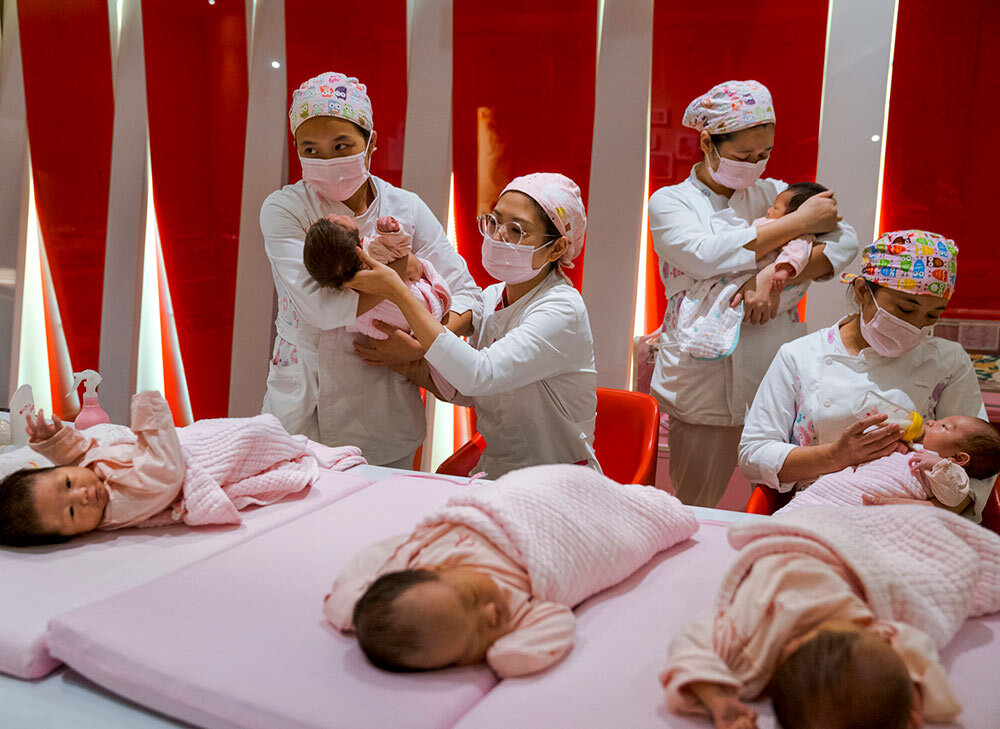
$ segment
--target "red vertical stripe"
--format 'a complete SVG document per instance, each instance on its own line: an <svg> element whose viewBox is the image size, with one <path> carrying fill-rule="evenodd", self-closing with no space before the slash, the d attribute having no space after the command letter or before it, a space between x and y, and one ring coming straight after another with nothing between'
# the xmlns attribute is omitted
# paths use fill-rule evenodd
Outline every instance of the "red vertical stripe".
<svg viewBox="0 0 1000 729"><path fill-rule="evenodd" d="M766 85L772 93L777 118L775 148L764 174L791 182L815 180L828 6L826 2L800 2L796 0L720 0L711 4L681 3L658 0L654 6L649 183L650 192L685 180L700 157L696 132L681 125L685 108L692 99L718 83L732 79L754 79ZM662 320L665 309L664 290L658 274L658 261L650 243L647 260L647 329L654 329Z"/></svg>
<svg viewBox="0 0 1000 729"><path fill-rule="evenodd" d="M147 101L154 202L163 255L194 418L221 417L227 414L247 102L247 59L243 0L216 0L215 4L169 0L142 0L147 90Z"/></svg>
<svg viewBox="0 0 1000 729"><path fill-rule="evenodd" d="M1000 58L995 41L1000 32L1000 3L977 0L957 0L945 3L934 0L907 0L899 5L884 166L880 231L922 227L954 238L960 249L957 287L947 313L952 316L997 317L1000 313L1000 292L991 280L995 265L996 236L992 214L996 205L995 150L992 142L1000 109L996 78L1000 77Z"/></svg>
<svg viewBox="0 0 1000 729"><path fill-rule="evenodd" d="M495 282L481 266L481 241L475 219L479 213L491 210L501 190L513 177L533 172L561 172L575 181L588 201L595 95L596 51L598 9L596 0L509 0L503 3L456 2L454 6L453 43L453 158L456 228L459 250L481 287ZM578 288L582 282L583 253L568 274ZM615 245L617 241L603 241L604 245Z"/></svg>
<svg viewBox="0 0 1000 729"><path fill-rule="evenodd" d="M17 3L27 118L36 207L72 366L75 370L98 367L114 102L107 3L103 0L23 0Z"/></svg>
<svg viewBox="0 0 1000 729"><path fill-rule="evenodd" d="M401 183L407 92L406 0L369 0L361 3L306 0L285 0L285 19L287 87L286 110L290 105L292 92L303 82L324 72L333 71L356 77L365 84L372 102L374 127L377 134L377 151L372 158L372 173L397 186ZM301 169L294 144L289 133L289 183L301 180Z"/></svg>

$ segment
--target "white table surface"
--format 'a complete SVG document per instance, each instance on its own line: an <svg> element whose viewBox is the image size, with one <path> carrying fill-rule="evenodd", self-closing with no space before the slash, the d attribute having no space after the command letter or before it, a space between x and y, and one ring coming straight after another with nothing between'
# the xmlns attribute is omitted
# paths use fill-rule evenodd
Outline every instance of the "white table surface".
<svg viewBox="0 0 1000 729"><path fill-rule="evenodd" d="M70 670L63 668L43 679L30 681L0 675L0 726L4 729L159 729L191 726L163 716L109 693ZM724 522L732 522L766 517L701 507L691 507L698 519ZM399 474L410 474L414 472L373 466L359 466L357 471L377 481Z"/></svg>

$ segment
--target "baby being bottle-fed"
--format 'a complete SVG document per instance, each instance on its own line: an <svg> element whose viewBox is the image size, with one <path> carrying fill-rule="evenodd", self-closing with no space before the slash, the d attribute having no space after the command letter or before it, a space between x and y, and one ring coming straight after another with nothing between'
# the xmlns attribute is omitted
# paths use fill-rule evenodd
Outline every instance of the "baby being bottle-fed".
<svg viewBox="0 0 1000 729"><path fill-rule="evenodd" d="M897 424L903 431L902 439L909 442L920 438L924 428L922 416L917 412L898 405L888 400L874 391L869 390L860 398L853 411L856 417L860 420L877 415L882 414L887 416L886 424Z"/></svg>

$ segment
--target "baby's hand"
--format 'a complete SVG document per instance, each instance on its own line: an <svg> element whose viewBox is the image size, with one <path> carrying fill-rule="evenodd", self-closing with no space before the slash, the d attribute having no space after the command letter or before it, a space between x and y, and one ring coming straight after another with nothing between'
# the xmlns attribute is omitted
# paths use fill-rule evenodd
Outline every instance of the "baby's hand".
<svg viewBox="0 0 1000 729"><path fill-rule="evenodd" d="M784 263L778 263L775 267L771 280L771 291L780 293L784 288L794 272L794 270L790 264Z"/></svg>
<svg viewBox="0 0 1000 729"><path fill-rule="evenodd" d="M755 710L734 696L730 696L714 705L711 710L712 716L716 729L757 729L757 715Z"/></svg>
<svg viewBox="0 0 1000 729"><path fill-rule="evenodd" d="M382 216L377 219L376 226L377 232L384 233L394 233L400 231L400 226L397 220L391 216Z"/></svg>
<svg viewBox="0 0 1000 729"><path fill-rule="evenodd" d="M26 431L30 438L28 442L35 443L42 442L56 435L64 426L58 416L53 415L51 424L47 423L44 418L44 411L39 409L33 422L31 412L26 413Z"/></svg>

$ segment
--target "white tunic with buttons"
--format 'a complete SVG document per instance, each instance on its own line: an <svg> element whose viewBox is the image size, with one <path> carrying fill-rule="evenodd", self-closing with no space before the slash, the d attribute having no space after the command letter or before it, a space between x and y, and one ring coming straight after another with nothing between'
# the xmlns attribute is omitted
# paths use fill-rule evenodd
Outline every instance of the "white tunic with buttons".
<svg viewBox="0 0 1000 729"><path fill-rule="evenodd" d="M424 409L417 386L386 368L369 366L353 351L354 336L344 327L355 322L358 298L357 292L322 287L306 272L302 258L305 233L315 221L332 213L353 215L343 203L326 201L302 181L273 192L262 205L260 220L278 299L277 335L270 365L263 411L274 414L291 434L301 433L328 446L357 445L371 464L391 463L413 452L425 438ZM418 196L372 176L376 194L367 211L355 218L362 237L374 235L377 217L391 215L413 233L412 253L428 260L446 280L452 293L452 311L460 314L470 310L477 316L481 307L481 293L468 272L467 266L451 245L437 219Z"/></svg>
<svg viewBox="0 0 1000 729"><path fill-rule="evenodd" d="M758 236L751 222L762 216L788 184L772 178L762 179L746 190L737 191L729 198L715 193L697 179L694 168L686 181L656 191L649 200L649 219L655 250L660 260L661 275L667 288L668 303L659 342L660 348L651 384L651 392L670 415L691 423L720 426L739 426L753 398L759 382L780 346L806 333L794 307L763 325L742 324L739 343L730 357L715 361L696 360L677 347L677 312L687 280L704 280L719 275L749 273L756 270L756 253L744 247ZM840 273L856 256L859 241L853 228L842 221L835 230L816 239L826 245L824 254L834 269L824 280Z"/></svg>
<svg viewBox="0 0 1000 729"><path fill-rule="evenodd" d="M483 291L483 313L467 343L449 332L438 335L425 357L461 394L470 398L476 409L477 427L487 444L477 469L494 479L509 471L526 466L557 463L581 463L600 470L593 448L596 413L596 372L592 336L587 309L580 294L556 271L552 271L538 286L509 306L502 306L504 283L491 286Z"/></svg>
<svg viewBox="0 0 1000 729"><path fill-rule="evenodd" d="M847 427L858 421L852 410L867 391L873 390L895 404L918 412L927 420L959 415L986 419L986 413L977 378L968 355L959 344L936 337L925 337L914 350L898 358L883 357L869 347L852 356L842 344L839 323L782 345L761 383L745 423L739 450L739 466L751 483L761 483L786 491L795 484L778 482L778 474L789 452L796 447L834 443ZM971 479L970 486L975 502L967 514L978 520L993 482Z"/></svg>

